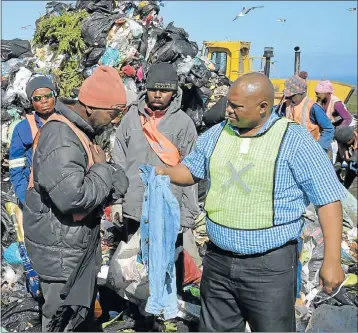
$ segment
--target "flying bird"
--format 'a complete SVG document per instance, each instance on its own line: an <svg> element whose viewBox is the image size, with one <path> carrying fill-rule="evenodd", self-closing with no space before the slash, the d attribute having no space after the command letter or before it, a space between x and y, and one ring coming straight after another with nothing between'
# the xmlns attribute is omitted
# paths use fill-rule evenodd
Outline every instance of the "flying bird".
<svg viewBox="0 0 358 333"><path fill-rule="evenodd" d="M286 19L280 18L276 20L278 21L276 22L283 22L281 23L286 22Z"/></svg>
<svg viewBox="0 0 358 333"><path fill-rule="evenodd" d="M263 8L265 6L259 6L255 7L251 7L247 9L244 6L242 10L233 20L234 21L240 17L242 17L249 13L252 10L259 8Z"/></svg>
<svg viewBox="0 0 358 333"><path fill-rule="evenodd" d="M357 11L357 7L353 7L355 8L349 8L346 10L351 11Z"/></svg>
<svg viewBox="0 0 358 333"><path fill-rule="evenodd" d="M31 27L31 25L29 25L21 27L21 29L29 29L27 28Z"/></svg>

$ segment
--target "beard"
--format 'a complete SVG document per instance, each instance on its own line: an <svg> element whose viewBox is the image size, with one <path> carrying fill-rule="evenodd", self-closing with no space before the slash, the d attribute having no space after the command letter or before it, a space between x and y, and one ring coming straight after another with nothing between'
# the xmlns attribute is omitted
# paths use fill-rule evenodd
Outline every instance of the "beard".
<svg viewBox="0 0 358 333"><path fill-rule="evenodd" d="M104 151L110 151L112 150L111 145L111 135L115 135L116 129L112 124L109 124L109 125L98 128L96 128L96 134L93 140L95 144L100 146Z"/></svg>

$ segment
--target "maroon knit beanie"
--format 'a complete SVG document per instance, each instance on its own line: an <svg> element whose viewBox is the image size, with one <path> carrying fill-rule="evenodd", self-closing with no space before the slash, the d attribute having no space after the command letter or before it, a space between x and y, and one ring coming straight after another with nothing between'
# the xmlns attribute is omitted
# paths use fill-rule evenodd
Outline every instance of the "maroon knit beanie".
<svg viewBox="0 0 358 333"><path fill-rule="evenodd" d="M80 89L78 97L79 101L84 104L91 107L107 109L112 109L116 108L120 105L125 106L127 101L126 97L126 93L123 82L117 70L109 66L99 66L94 70L93 74L84 81Z"/></svg>

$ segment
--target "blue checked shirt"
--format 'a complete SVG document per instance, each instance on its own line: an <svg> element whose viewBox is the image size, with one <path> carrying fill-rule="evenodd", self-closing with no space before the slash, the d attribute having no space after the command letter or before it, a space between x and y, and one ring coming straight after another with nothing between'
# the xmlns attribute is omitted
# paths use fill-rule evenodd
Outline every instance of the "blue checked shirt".
<svg viewBox="0 0 358 333"><path fill-rule="evenodd" d="M315 205L325 205L343 199L345 195L342 186L338 180L333 167L326 154L320 146L312 137L307 130L300 126L293 125L289 127L283 140L276 166L274 201L275 227L261 230L241 230L228 228L215 223L207 218L207 231L210 240L220 248L240 254L251 254L262 253L281 246L289 241L299 238L302 233L303 225L302 215L311 201ZM225 121L208 130L199 137L194 150L183 160L183 164L188 168L194 177L201 179L210 179L209 168L209 161L222 130L225 125ZM264 132L280 117L274 112L257 134ZM265 159L265 151L261 157ZM235 134L239 135L236 129Z"/></svg>

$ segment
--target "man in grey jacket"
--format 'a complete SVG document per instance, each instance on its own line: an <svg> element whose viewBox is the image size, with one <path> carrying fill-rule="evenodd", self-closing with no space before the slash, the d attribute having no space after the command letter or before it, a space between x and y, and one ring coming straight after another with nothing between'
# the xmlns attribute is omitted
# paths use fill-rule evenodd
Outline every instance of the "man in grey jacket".
<svg viewBox="0 0 358 333"><path fill-rule="evenodd" d="M178 152L179 162L191 152L197 137L196 129L190 117L181 110L182 91L178 86L178 79L176 71L170 63L160 63L152 66L148 74L146 84L147 91L138 96L138 100L133 103L121 122L116 134L113 157L114 161L125 170L129 182L129 186L123 202L123 213L124 225L127 226L129 236L135 233L138 228L141 219L144 188L140 177L139 166L143 164L158 166L168 165L161 153L165 152L166 147L162 147L162 152L148 139L147 131L142 124L148 121L158 131L167 139L174 145ZM195 225L195 220L200 214L197 191L197 187L179 187L173 185L172 190L181 207L181 225L185 227L184 238L184 247L191 255L199 266L200 261L191 230ZM155 136L155 132L148 135Z"/></svg>
<svg viewBox="0 0 358 333"><path fill-rule="evenodd" d="M94 164L87 170L89 156L84 145L69 124L59 121L48 121L41 129L37 147L33 159L33 187L27 190L24 207L24 228L26 248L34 268L38 273L45 302L43 306L42 331L49 331L48 325L55 314L59 317L51 322L51 330L61 331L67 326L70 330L85 331L93 329L90 323L93 316L96 277L99 269L101 258L99 236L99 227L103 205L113 191L114 184L117 184L115 191L126 192L126 178L123 171L106 163L104 151L98 146L89 144ZM118 115L126 105L126 97L123 83L116 69L106 66L99 66L92 75L85 80L80 90L78 101L57 101L55 109L57 114L63 116L92 141L95 135L103 131ZM78 222L75 217L78 213L83 217ZM62 294L68 296L63 299Z"/></svg>

